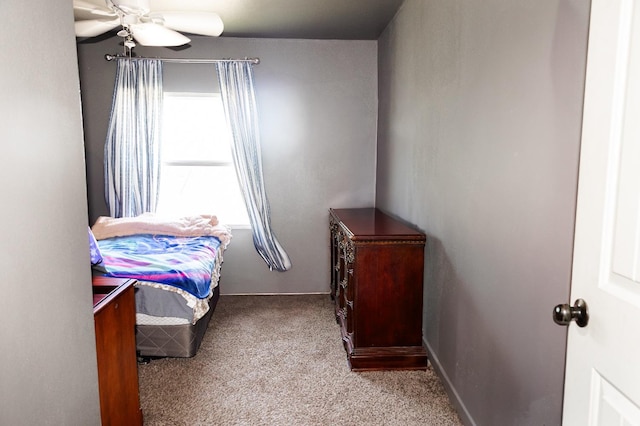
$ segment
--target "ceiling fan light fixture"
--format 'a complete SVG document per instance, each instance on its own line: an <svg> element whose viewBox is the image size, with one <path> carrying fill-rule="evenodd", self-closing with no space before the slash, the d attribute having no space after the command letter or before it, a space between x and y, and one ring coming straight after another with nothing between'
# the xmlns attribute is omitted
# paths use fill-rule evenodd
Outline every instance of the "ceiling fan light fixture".
<svg viewBox="0 0 640 426"><path fill-rule="evenodd" d="M120 17L122 26L126 28L126 27L140 22L140 17L136 15L124 14Z"/></svg>

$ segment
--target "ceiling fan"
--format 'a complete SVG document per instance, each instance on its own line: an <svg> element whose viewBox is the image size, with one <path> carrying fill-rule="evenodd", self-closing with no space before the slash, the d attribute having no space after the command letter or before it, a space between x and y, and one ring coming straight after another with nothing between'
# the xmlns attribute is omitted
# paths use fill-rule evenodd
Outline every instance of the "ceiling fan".
<svg viewBox="0 0 640 426"><path fill-rule="evenodd" d="M171 11L157 11L150 8L150 0L73 0L75 23L75 32L77 37L95 37L119 27L123 28L116 34L124 39L125 48L131 49L138 43L144 46L179 46L189 43L190 39L178 31L216 37L222 33L224 26L222 20L216 13L204 11L200 12L175 10Z"/></svg>

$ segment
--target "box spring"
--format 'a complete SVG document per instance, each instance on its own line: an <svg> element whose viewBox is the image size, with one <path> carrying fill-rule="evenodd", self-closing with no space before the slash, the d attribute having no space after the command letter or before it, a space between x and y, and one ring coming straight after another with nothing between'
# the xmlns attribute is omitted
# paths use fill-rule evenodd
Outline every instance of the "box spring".
<svg viewBox="0 0 640 426"><path fill-rule="evenodd" d="M138 355L142 357L193 357L197 352L205 333L210 319L217 304L219 297L219 286L216 286L209 302L210 307L207 313L194 324L172 325L136 325L136 343Z"/></svg>

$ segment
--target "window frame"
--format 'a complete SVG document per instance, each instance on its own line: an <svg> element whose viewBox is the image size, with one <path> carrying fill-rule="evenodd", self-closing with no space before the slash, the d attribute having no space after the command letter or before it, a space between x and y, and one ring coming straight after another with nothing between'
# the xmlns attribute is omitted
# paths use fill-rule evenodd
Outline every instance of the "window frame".
<svg viewBox="0 0 640 426"><path fill-rule="evenodd" d="M234 163L231 159L227 161L223 160L206 160L184 159L175 159L165 160L163 153L166 141L166 136L164 130L162 136L160 161L161 165L160 186L160 192L158 195L158 206L162 206L161 199L164 170L165 167L194 167L213 168L217 167L230 168L237 177ZM222 223L236 229L251 229L248 212L243 197L242 190L236 177L237 191L244 210L244 217L238 221L236 216L231 220L223 220ZM216 98L221 101L221 96L219 92L193 92L167 91L163 93L163 103L168 98ZM164 124L165 114L163 110L163 122ZM218 214L215 212L209 212L212 214ZM228 143L233 143L230 139Z"/></svg>

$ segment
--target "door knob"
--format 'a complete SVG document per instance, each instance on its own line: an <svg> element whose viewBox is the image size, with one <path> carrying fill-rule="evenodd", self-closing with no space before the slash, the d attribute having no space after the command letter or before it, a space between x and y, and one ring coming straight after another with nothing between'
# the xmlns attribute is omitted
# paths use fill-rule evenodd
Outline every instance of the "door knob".
<svg viewBox="0 0 640 426"><path fill-rule="evenodd" d="M577 299L572 307L568 304L560 304L555 307L553 313L553 319L558 324L568 326L573 319L579 327L584 327L588 324L589 318L588 310L586 302L582 299Z"/></svg>

